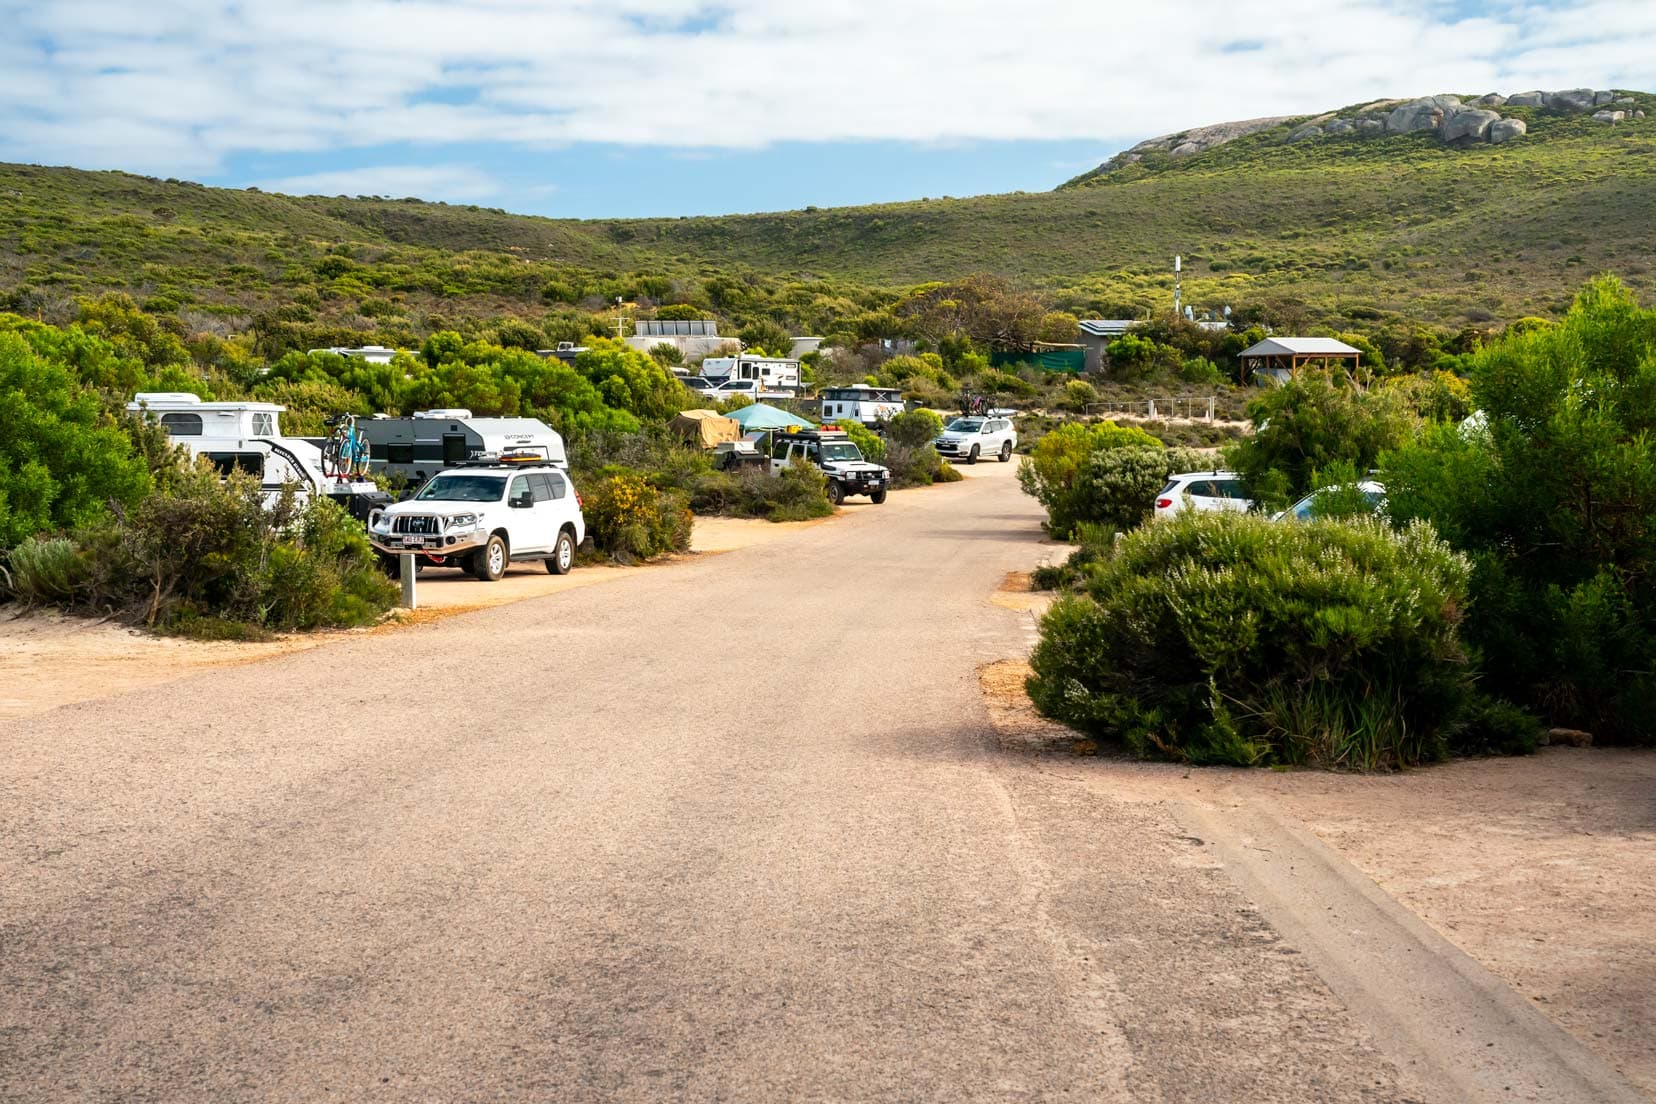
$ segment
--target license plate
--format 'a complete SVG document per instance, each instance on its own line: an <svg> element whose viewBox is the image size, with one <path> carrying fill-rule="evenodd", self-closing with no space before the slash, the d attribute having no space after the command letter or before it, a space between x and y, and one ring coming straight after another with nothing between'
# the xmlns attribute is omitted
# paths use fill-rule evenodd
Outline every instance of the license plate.
<svg viewBox="0 0 1656 1104"><path fill-rule="evenodd" d="M404 545L411 548L422 547L425 542L423 537L405 537L403 541Z"/></svg>

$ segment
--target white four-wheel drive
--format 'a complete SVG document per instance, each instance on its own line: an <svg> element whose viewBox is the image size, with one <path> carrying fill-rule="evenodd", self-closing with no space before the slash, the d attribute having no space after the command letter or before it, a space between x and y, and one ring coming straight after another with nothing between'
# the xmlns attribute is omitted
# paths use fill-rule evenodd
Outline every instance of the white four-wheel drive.
<svg viewBox="0 0 1656 1104"><path fill-rule="evenodd" d="M1017 443L1017 434L1010 419L1005 417L975 416L961 416L951 421L934 441L935 450L943 457L961 459L970 465L993 456L1005 463L1010 460Z"/></svg>
<svg viewBox="0 0 1656 1104"><path fill-rule="evenodd" d="M434 476L411 498L369 515L369 540L386 559L386 568L396 575L400 554L415 553L417 566L455 566L486 582L500 579L511 562L540 560L552 574L565 574L572 568L576 548L586 536L580 498L566 472L553 465L500 464L447 469Z"/></svg>

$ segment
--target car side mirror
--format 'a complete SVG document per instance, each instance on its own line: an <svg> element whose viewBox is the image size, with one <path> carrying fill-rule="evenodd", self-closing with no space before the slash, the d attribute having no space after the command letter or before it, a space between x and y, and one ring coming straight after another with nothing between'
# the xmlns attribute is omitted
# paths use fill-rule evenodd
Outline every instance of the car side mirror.
<svg viewBox="0 0 1656 1104"><path fill-rule="evenodd" d="M509 500L508 505L512 508L531 508L533 504L533 498L531 494L523 494Z"/></svg>

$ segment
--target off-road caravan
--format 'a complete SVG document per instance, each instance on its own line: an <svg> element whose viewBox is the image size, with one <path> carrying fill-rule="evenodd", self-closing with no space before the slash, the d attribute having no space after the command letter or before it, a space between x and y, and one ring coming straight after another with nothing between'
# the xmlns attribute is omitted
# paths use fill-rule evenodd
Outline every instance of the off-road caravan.
<svg viewBox="0 0 1656 1104"><path fill-rule="evenodd" d="M533 456L551 465L568 468L563 437L543 422L530 418L474 417L468 409L441 409L416 412L412 417L378 417L357 421L357 433L369 446L369 471L400 476L416 486L445 468L514 456Z"/></svg>
<svg viewBox="0 0 1656 1104"><path fill-rule="evenodd" d="M842 422L854 420L868 427L879 425L904 411L906 407L901 389L871 387L865 384L855 384L848 387L826 387L821 394L821 417L825 420Z"/></svg>
<svg viewBox="0 0 1656 1104"><path fill-rule="evenodd" d="M728 381L755 381L760 392L796 394L801 387L800 362L796 359L744 356L740 357L707 357L701 363L701 374L715 387Z"/></svg>
<svg viewBox="0 0 1656 1104"><path fill-rule="evenodd" d="M389 504L391 498L366 479L325 475L321 449L313 441L282 436L278 420L285 407L276 404L250 401L204 402L192 393L154 392L137 394L127 409L159 423L168 433L174 444L185 448L192 457L205 457L226 476L237 469L257 476L270 506L288 483L294 485L301 499L320 493L338 502L361 520L372 510Z"/></svg>

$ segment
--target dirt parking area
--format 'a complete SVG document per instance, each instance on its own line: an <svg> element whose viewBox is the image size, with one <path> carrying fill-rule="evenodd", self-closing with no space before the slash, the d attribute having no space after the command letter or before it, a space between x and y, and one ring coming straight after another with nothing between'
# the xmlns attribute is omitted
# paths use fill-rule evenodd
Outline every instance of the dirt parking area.
<svg viewBox="0 0 1656 1104"><path fill-rule="evenodd" d="M1512 987L1656 1100L1656 754L1646 750L1549 748L1531 757L1465 760L1394 774L1368 775L1205 768L1133 761L1108 752L1092 758L1097 745L1035 714L1022 687L1029 665L1009 660L980 669L980 683L1002 748L1040 757L1062 775L1120 799L1217 807L1255 802L1315 835L1439 933Z"/></svg>
<svg viewBox="0 0 1656 1104"><path fill-rule="evenodd" d="M1548 748L1535 757L1460 761L1401 774L1374 776L1260 773L1246 779L1261 793L1324 840L1437 930L1537 1005L1649 1095L1656 1099L1656 752L1619 749Z"/></svg>

